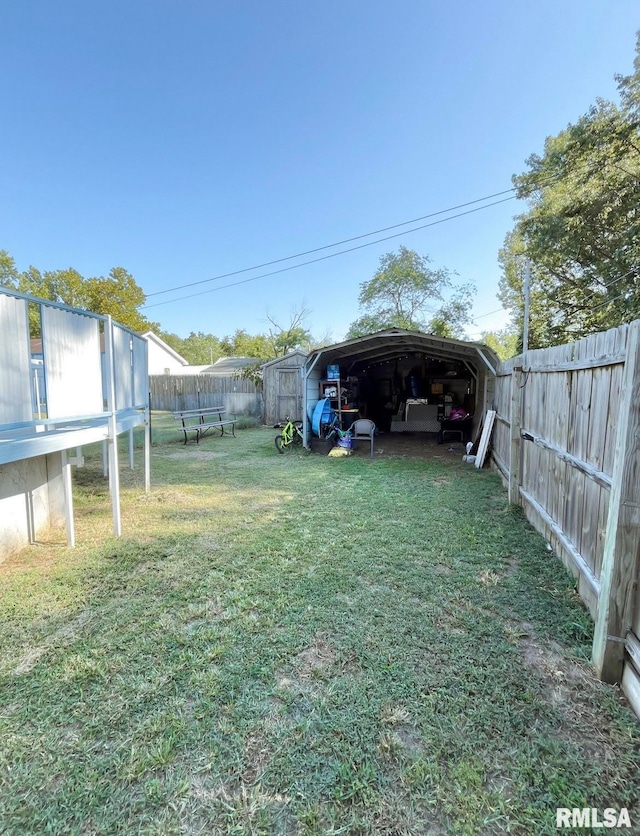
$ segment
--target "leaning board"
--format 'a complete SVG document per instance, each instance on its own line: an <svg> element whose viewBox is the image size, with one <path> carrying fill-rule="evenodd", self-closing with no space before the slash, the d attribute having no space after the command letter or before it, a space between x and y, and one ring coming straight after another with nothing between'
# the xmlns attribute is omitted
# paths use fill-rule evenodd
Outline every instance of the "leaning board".
<svg viewBox="0 0 640 836"><path fill-rule="evenodd" d="M488 410L486 414L485 420L481 436L475 461L475 468L482 468L487 452L496 414L496 410Z"/></svg>

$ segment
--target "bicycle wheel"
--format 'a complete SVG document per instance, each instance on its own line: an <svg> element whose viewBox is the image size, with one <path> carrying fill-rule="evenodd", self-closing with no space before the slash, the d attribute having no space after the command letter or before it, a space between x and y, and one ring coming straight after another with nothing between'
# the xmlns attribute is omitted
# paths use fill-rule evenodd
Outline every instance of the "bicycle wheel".
<svg viewBox="0 0 640 836"><path fill-rule="evenodd" d="M277 449L280 454L284 453L290 446L283 435L279 435L275 437L275 444Z"/></svg>

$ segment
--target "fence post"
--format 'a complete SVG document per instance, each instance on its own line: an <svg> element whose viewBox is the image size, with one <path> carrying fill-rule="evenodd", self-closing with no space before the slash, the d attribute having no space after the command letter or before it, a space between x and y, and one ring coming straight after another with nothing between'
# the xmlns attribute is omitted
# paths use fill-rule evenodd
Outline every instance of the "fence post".
<svg viewBox="0 0 640 836"><path fill-rule="evenodd" d="M519 490L521 482L521 440L522 404L522 366L513 366L511 380L510 427L510 451L508 496L510 504L521 505Z"/></svg>
<svg viewBox="0 0 640 836"><path fill-rule="evenodd" d="M640 319L630 323L627 339L626 354L619 405L619 415L611 491L600 580L601 584L592 653L592 660L598 676L604 681L612 683L620 682L624 660L624 639L633 622L640 557Z"/></svg>

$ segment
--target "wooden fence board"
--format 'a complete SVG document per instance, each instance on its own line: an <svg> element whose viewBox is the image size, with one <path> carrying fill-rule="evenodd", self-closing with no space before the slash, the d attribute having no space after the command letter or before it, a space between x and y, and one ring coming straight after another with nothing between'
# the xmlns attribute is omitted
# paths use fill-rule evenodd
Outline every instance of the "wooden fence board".
<svg viewBox="0 0 640 836"><path fill-rule="evenodd" d="M609 408L606 427L602 469L610 477L613 473L613 467L615 456L615 448L619 415L621 386L623 370L623 365L616 365L611 368L611 373L609 403Z"/></svg>
<svg viewBox="0 0 640 836"><path fill-rule="evenodd" d="M636 591L640 569L640 362L640 320L636 320L629 327L626 359L621 392L621 406L613 477L601 573L601 592L593 648L593 662L601 678L609 682L620 682L624 661L624 646L622 642L634 620L636 604Z"/></svg>
<svg viewBox="0 0 640 836"><path fill-rule="evenodd" d="M204 375L155 375L149 377L151 408L173 411L223 405L231 412L254 417L262 417L262 392L251 381L231 376Z"/></svg>
<svg viewBox="0 0 640 836"><path fill-rule="evenodd" d="M595 576L600 578L604 551L604 546L608 516L610 495L610 490L601 490L600 493L598 511L598 519L596 536L597 540L595 551L595 556L593 568Z"/></svg>
<svg viewBox="0 0 640 836"><path fill-rule="evenodd" d="M521 429L526 436L520 443L519 495L529 522L549 541L565 563L578 577L578 590L597 623L593 652L594 663L602 678L612 681L621 677L625 629L632 625L640 631L640 576L640 320L584 339L570 345L533 351L499 366L495 398L498 413L494 447L502 477L510 482L512 502L514 478L508 471L510 448L516 448ZM519 374L522 391L521 427L511 427L513 387Z"/></svg>

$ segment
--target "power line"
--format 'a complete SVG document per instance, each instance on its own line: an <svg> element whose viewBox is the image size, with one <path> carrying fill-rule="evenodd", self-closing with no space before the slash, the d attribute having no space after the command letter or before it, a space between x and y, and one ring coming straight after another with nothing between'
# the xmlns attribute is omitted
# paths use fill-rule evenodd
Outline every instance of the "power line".
<svg viewBox="0 0 640 836"><path fill-rule="evenodd" d="M288 256L194 282L186 283L162 290L147 294L145 297L149 298L216 281L277 264L329 249L364 238L444 214L479 203L483 203L496 197L522 190L522 187L514 187L441 210L410 220L338 241L333 243ZM355 248L350 248L324 257L329 258L343 254L425 228L435 224L427 224L395 235L386 237ZM558 174L538 178L533 190L548 183L562 179L563 175ZM321 258L308 261L280 271L274 271L253 278L246 281L267 277L281 272L310 264L325 259ZM476 211L519 197L512 193L509 198L484 205L472 211ZM183 297L178 297L170 301L177 301L194 296L203 294L190 294ZM463 216L471 212L465 212L443 219L448 220ZM245 282L239 282L226 285L218 289L225 289ZM154 303L156 304L141 306L145 309L155 307L165 303Z"/></svg>
<svg viewBox="0 0 640 836"><path fill-rule="evenodd" d="M505 308L501 307L500 309L497 309L493 311L474 317L474 321L481 318L484 318L491 315L495 313L502 312L502 311L507 312Z"/></svg>
<svg viewBox="0 0 640 836"><path fill-rule="evenodd" d="M589 310L597 310L602 307L612 304L617 301L625 297L627 295L624 293L622 293L612 299L609 299L594 307Z"/></svg>
<svg viewBox="0 0 640 836"><path fill-rule="evenodd" d="M518 198L517 194L510 193L518 191L518 186L508 189L410 220L288 256L194 282L183 284L145 295L149 298L216 281L298 258L368 237L422 220L444 214L482 202L482 206L398 233L318 258L309 260L289 267L280 269L198 293L193 293L162 302L142 306L142 309L148 309L243 284L332 258L380 243L451 220ZM563 175L558 174L539 178L532 190L539 189L541 185L562 179ZM486 201L505 194L511 194L508 198L488 203ZM484 314L481 318L491 314ZM495 313L502 309L489 313Z"/></svg>
<svg viewBox="0 0 640 836"><path fill-rule="evenodd" d="M451 212L513 192L516 188L511 188L480 198L410 220L339 241L292 255L216 276L206 279L184 284L147 294L148 298L219 280L298 258L355 241L427 219Z"/></svg>
<svg viewBox="0 0 640 836"><path fill-rule="evenodd" d="M192 293L163 302L142 306L143 309L149 309L205 294L251 282L263 278L286 272L336 257L348 253L352 252L405 235L461 217L465 216L502 203L515 199L515 195L494 202L429 223L366 243L313 259L246 279L220 286L196 293ZM185 288L215 280L214 279L202 280L204 281L189 284L174 288L174 290ZM247 269L224 275L229 276L235 275L257 268L245 268ZM287 260L297 256L292 256L285 259L281 259L277 261ZM215 279L224 278L226 276L219 276ZM387 229L396 228L394 227L388 227ZM440 212L432 214L442 214ZM368 236L358 236L359 238ZM327 249L325 247L317 249ZM356 239L346 239L349 240L358 240ZM154 295L158 294L149 294L149 296ZM468 203L462 205L471 205Z"/></svg>
<svg viewBox="0 0 640 836"><path fill-rule="evenodd" d="M638 268L634 267L626 273L614 279L603 286L604 291L605 290L634 273ZM574 313L586 309L589 305L588 300L586 304L573 305L569 307L566 312L568 314ZM589 298L591 300L598 297L598 293L594 291L591 294Z"/></svg>

